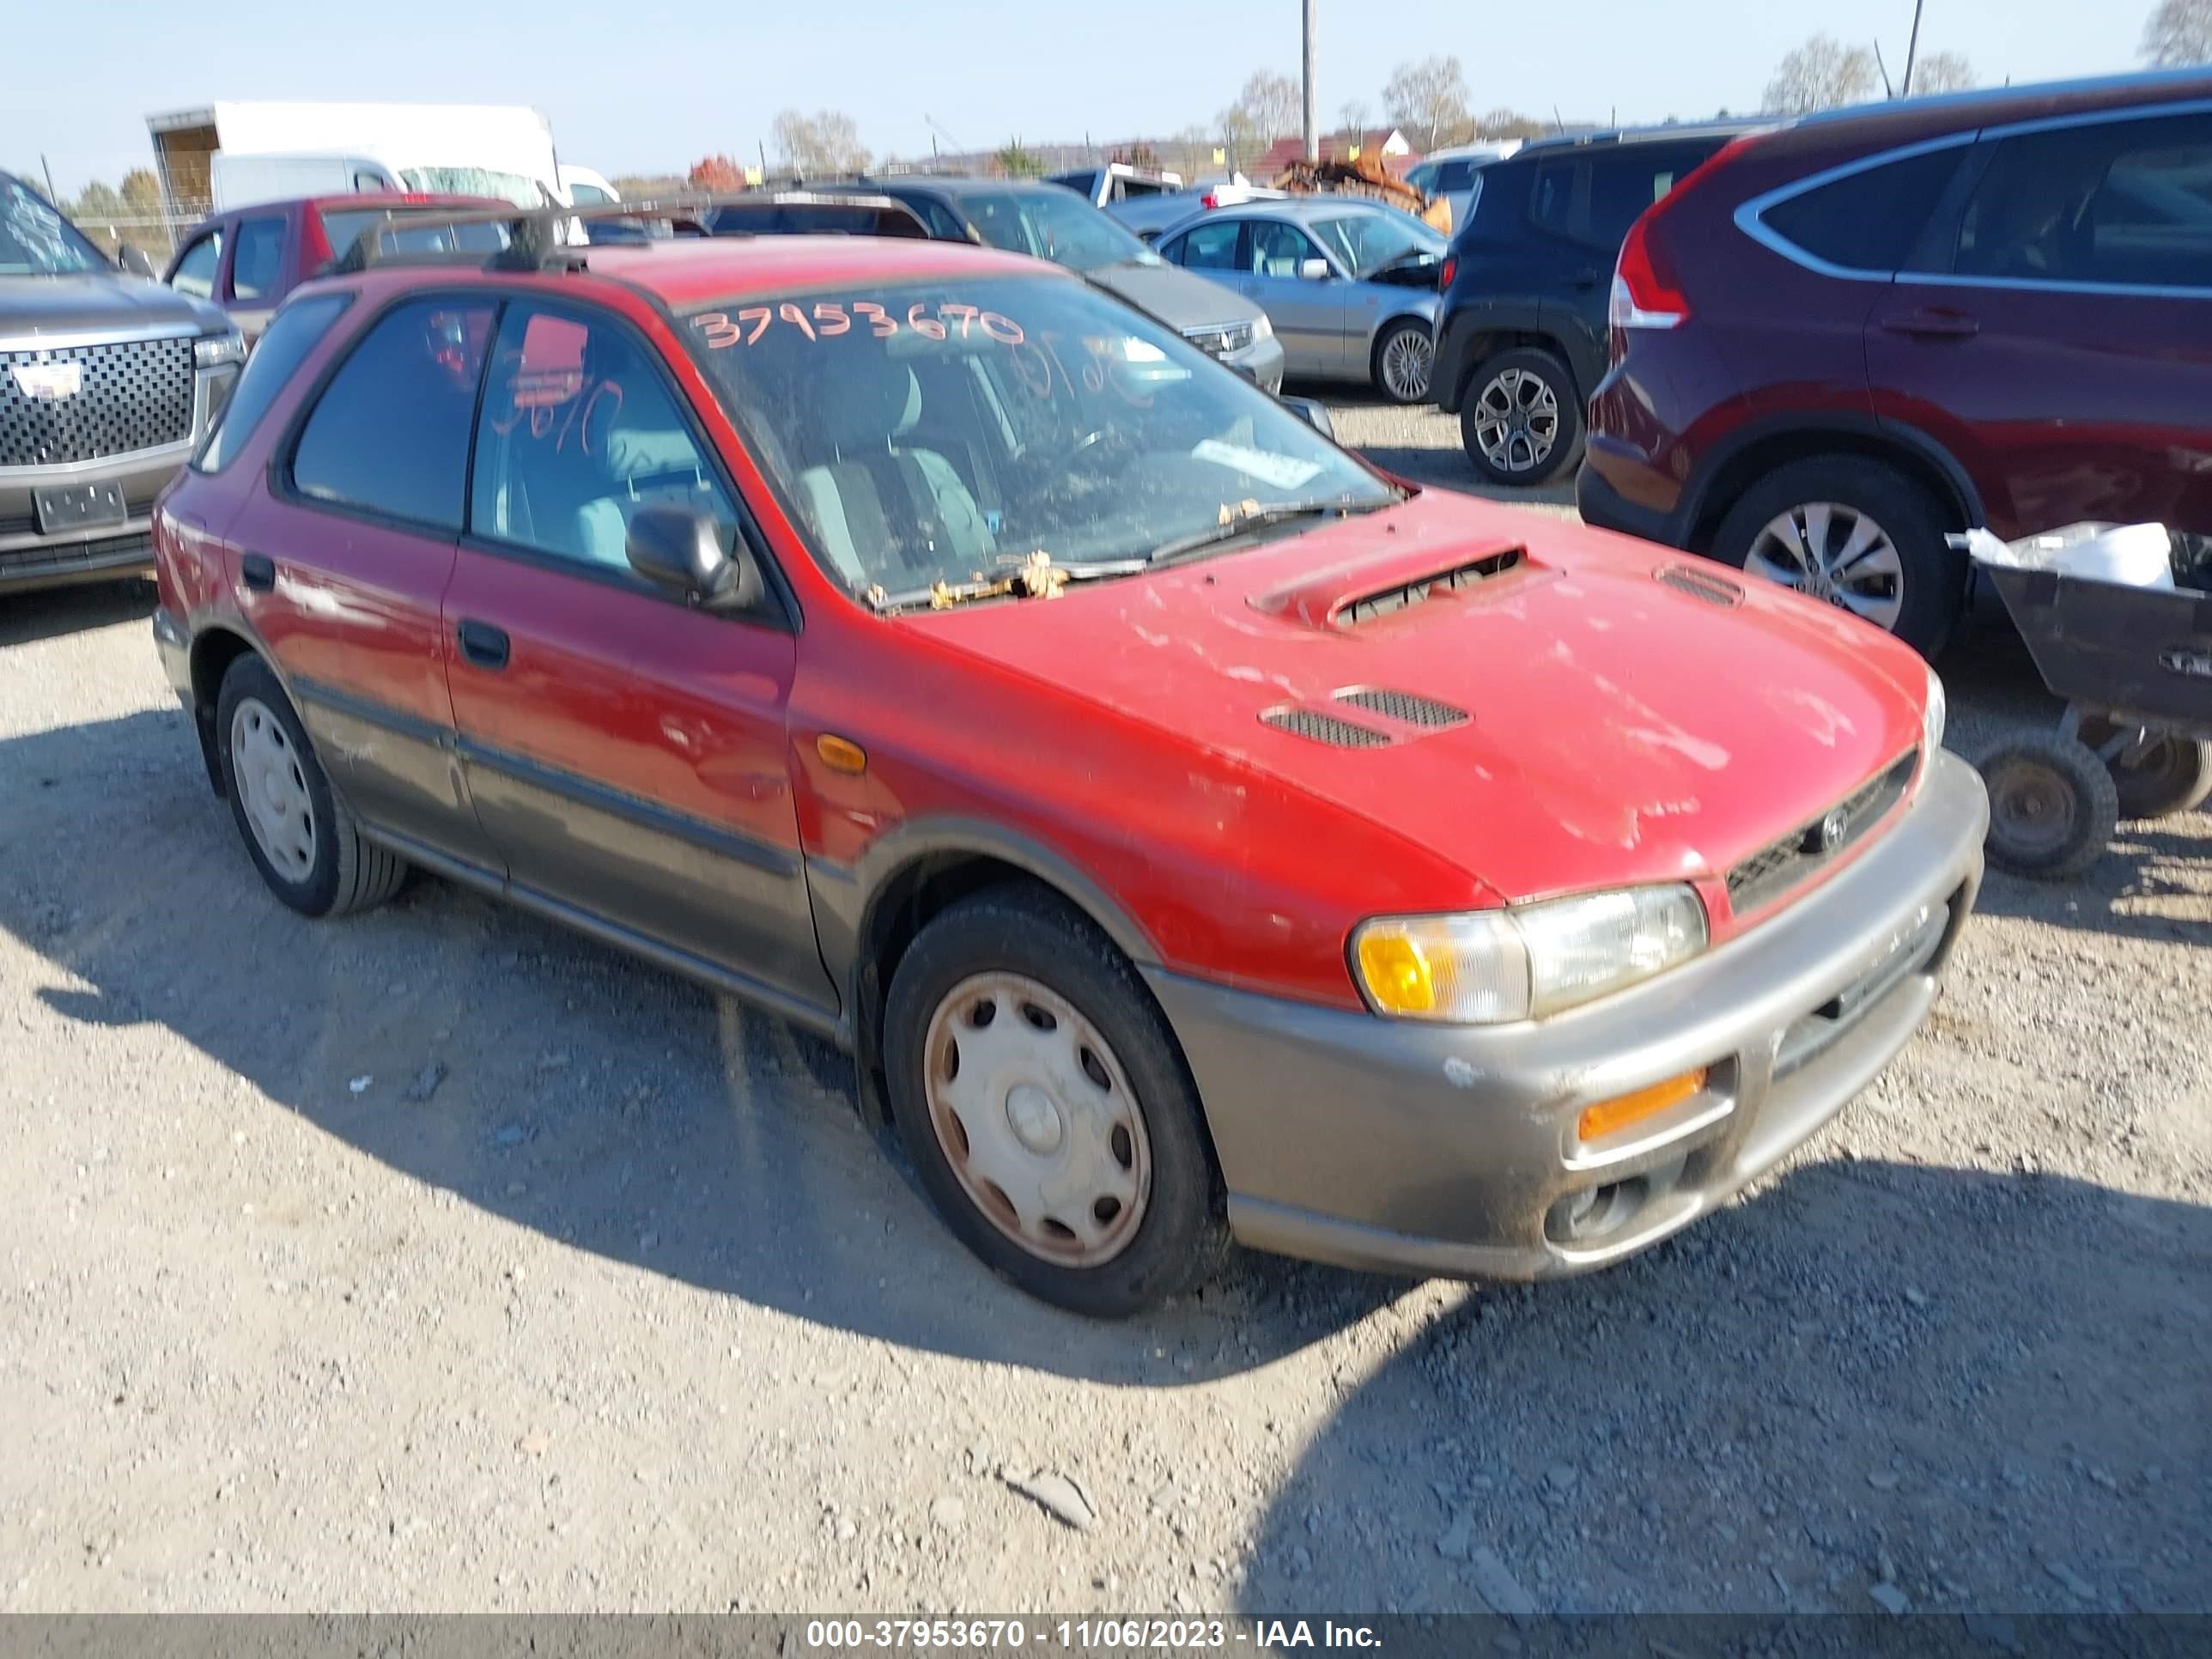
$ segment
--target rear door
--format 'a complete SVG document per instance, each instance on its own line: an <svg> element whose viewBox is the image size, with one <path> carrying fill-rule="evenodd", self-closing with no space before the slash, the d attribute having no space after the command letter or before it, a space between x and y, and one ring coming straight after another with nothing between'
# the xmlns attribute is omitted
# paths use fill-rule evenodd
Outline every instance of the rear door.
<svg viewBox="0 0 2212 1659"><path fill-rule="evenodd" d="M641 505L681 505L709 514L730 541L751 530L655 345L605 309L516 299L507 307L477 432L469 522L444 610L460 751L481 821L504 855L514 890L623 942L744 977L763 994L822 1011L837 1006L815 938L801 856L784 718L797 653L787 612L773 599L749 615L699 611L634 572L626 557L627 520Z"/></svg>
<svg viewBox="0 0 2212 1659"><path fill-rule="evenodd" d="M2132 112L1984 133L1950 202L1869 317L1866 337L1870 385L1878 415L1929 433L1960 459L1980 487L1989 522L2001 535L2018 536L2083 520L2154 521L2202 533L2212 526L2212 110Z"/></svg>
<svg viewBox="0 0 2212 1659"><path fill-rule="evenodd" d="M408 299L371 319L307 400L306 413L276 447L267 489L258 489L222 533L237 548L235 577L245 617L270 653L332 779L365 822L407 840L434 866L441 858L488 870L496 862L471 809L455 757L441 606L463 520L471 416L495 317L491 301L474 295Z"/></svg>

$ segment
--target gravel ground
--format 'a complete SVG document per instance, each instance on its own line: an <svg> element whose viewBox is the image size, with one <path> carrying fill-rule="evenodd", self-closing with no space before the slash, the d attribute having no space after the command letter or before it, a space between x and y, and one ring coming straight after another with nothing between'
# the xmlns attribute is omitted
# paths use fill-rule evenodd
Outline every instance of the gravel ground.
<svg viewBox="0 0 2212 1659"><path fill-rule="evenodd" d="M0 1609L1366 1611L1528 1603L1560 1610L2204 1609L2212 1600L2208 1286L2212 1286L2212 1068L2199 1042L2212 973L2203 818L2134 828L2079 882L2045 889L1993 877L1932 1024L1839 1121L1746 1200L1623 1269L1532 1291L1403 1283L1245 1257L1215 1291L1140 1324L1101 1328L1054 1314L988 1280L951 1242L789 1030L499 906L428 880L370 916L316 927L281 908L256 880L154 663L143 588L126 586L0 603ZM1986 618L1949 665L1959 747L2050 714L2017 643ZM1454 488L1472 481L1443 416L1350 405L1339 430L1399 470ZM1070 1525L1013 1488L1042 1474L1080 1488Z"/></svg>

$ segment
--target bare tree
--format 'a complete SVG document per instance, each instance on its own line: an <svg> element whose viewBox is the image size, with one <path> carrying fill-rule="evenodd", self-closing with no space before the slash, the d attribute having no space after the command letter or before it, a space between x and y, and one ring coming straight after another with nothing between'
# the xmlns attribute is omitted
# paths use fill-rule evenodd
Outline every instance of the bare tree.
<svg viewBox="0 0 2212 1659"><path fill-rule="evenodd" d="M2212 0L2163 0L2147 23L2140 50L2146 61L2155 66L2183 66L2212 62Z"/></svg>
<svg viewBox="0 0 2212 1659"><path fill-rule="evenodd" d="M1482 116L1475 124L1478 133L1486 139L1517 139L1524 141L1541 137L1551 131L1550 124L1505 106L1499 106Z"/></svg>
<svg viewBox="0 0 2212 1659"><path fill-rule="evenodd" d="M1369 102L1363 99L1352 99L1342 103L1338 112L1340 130L1353 135L1364 135L1371 120L1372 110Z"/></svg>
<svg viewBox="0 0 2212 1659"><path fill-rule="evenodd" d="M1784 57L1765 91L1765 104L1768 111L1782 113L1802 113L1864 101L1871 95L1879 77L1873 52L1863 46L1847 47L1831 36L1819 33Z"/></svg>
<svg viewBox="0 0 2212 1659"><path fill-rule="evenodd" d="M1930 94L1966 90L1979 85L1978 78L1965 55L1955 52L1945 51L1923 55L1912 66L1910 92L1914 94Z"/></svg>
<svg viewBox="0 0 2212 1659"><path fill-rule="evenodd" d="M1468 91L1461 64L1455 56L1431 56L1419 61L1399 64L1382 93L1389 119L1400 128L1417 130L1425 135L1425 148L1434 149L1445 132L1466 125Z"/></svg>
<svg viewBox="0 0 2212 1659"><path fill-rule="evenodd" d="M810 116L789 108L777 114L773 124L774 144L783 164L801 175L836 174L864 171L869 164L870 154L860 144L854 119L840 112L823 110Z"/></svg>
<svg viewBox="0 0 2212 1659"><path fill-rule="evenodd" d="M1298 132L1303 121L1303 102L1299 84L1285 75L1263 70L1250 76L1233 103L1220 117L1220 125L1239 148L1264 147L1276 139Z"/></svg>

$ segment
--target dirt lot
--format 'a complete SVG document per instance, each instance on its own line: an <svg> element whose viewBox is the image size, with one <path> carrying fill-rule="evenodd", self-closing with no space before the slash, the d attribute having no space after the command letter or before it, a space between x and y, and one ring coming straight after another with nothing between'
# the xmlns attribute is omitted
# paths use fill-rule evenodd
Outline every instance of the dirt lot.
<svg viewBox="0 0 2212 1659"><path fill-rule="evenodd" d="M2135 829L2078 884L2044 890L1994 877L1933 1024L1837 1124L1746 1200L1622 1270L1531 1292L1391 1282L1249 1257L1213 1292L1140 1325L1097 1328L1041 1309L980 1273L784 1028L482 899L424 880L382 912L324 927L283 911L256 880L155 665L142 588L0 601L0 1609L1448 1610L1511 1595L1558 1609L2202 1609L2212 1602L2212 1065L2203 1035L2212 981L2212 821ZM1960 748L2046 712L2018 646L1986 624L1948 665ZM1432 482L1467 484L1449 421L1363 406L1340 416L1344 434ZM1081 1483L1097 1518L1073 1529L1006 1484L1044 1470Z"/></svg>

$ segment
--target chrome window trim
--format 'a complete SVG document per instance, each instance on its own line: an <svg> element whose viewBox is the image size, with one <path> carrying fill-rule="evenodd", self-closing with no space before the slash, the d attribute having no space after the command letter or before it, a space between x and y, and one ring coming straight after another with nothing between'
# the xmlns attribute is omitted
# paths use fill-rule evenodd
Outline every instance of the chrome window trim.
<svg viewBox="0 0 2212 1659"><path fill-rule="evenodd" d="M2079 127L2212 113L2212 100L2202 99L2044 118L1963 131L1860 158L1779 187L1741 204L1733 216L1736 228L1750 239L1802 268L1831 278L1893 285L1902 280L1934 286L2153 298L2201 299L2212 296L2212 285L2152 285L1974 276L1905 269L1886 271L1857 270L1837 265L1798 246L1764 223L1762 215L1774 206L1826 185L1877 167L1947 149Z"/></svg>

